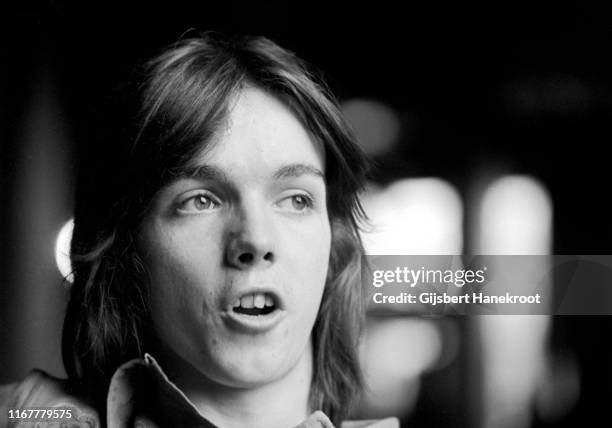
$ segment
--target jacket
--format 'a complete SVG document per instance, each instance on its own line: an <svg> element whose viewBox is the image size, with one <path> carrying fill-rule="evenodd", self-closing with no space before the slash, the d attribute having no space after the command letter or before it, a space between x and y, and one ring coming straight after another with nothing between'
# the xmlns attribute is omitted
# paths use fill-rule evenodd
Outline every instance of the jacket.
<svg viewBox="0 0 612 428"><path fill-rule="evenodd" d="M134 359L120 366L112 377L107 397L106 421L108 428L124 428L139 427L144 428L183 427L216 428L216 426L202 416L181 390L169 380L153 357L147 354L143 359ZM0 428L11 427L97 428L101 426L99 414L95 408L83 398L85 395L71 382L53 377L40 370L32 370L23 381L0 387ZM342 423L341 428L399 428L399 423L395 417L374 421L347 421ZM306 428L323 426L317 420L321 412L316 412L295 428Z"/></svg>

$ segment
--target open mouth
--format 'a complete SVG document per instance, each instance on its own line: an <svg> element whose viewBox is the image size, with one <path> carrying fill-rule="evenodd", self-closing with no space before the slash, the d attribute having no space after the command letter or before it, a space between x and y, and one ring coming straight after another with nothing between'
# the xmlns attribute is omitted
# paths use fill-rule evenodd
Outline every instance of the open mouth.
<svg viewBox="0 0 612 428"><path fill-rule="evenodd" d="M272 294L263 292L253 293L244 295L235 301L232 306L232 309L234 313L252 316L262 316L267 315L275 311L278 305L276 304L274 296Z"/></svg>

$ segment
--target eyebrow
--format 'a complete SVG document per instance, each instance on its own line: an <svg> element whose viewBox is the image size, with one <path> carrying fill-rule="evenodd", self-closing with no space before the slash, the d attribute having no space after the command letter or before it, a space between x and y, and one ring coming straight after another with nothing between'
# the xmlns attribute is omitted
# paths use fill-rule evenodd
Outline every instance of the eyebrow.
<svg viewBox="0 0 612 428"><path fill-rule="evenodd" d="M180 172L179 176L207 180L213 180L228 183L231 181L230 180L225 172L214 166L206 164L199 165L185 168ZM295 178L306 175L318 177L325 179L324 173L318 168L309 164L299 163L294 163L280 167L273 175L273 179L278 180L290 178Z"/></svg>
<svg viewBox="0 0 612 428"><path fill-rule="evenodd" d="M199 179L206 180L213 180L223 182L228 182L230 181L226 174L220 169L211 165L204 164L185 168L180 172L179 176Z"/></svg>
<svg viewBox="0 0 612 428"><path fill-rule="evenodd" d="M323 172L319 169L311 165L298 163L295 163L284 166L280 168L274 173L273 178L278 179L292 178L299 177L305 175L309 175L319 177L325 179Z"/></svg>

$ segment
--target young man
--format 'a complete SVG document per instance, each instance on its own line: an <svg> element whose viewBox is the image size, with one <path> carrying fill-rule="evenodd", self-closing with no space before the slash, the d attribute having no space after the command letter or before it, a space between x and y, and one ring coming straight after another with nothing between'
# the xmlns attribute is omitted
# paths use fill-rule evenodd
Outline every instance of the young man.
<svg viewBox="0 0 612 428"><path fill-rule="evenodd" d="M74 277L64 330L64 357L70 380L61 383L38 371L6 393L10 409L45 405L72 407L74 417L90 424L164 426L277 427L341 425L363 386L356 348L364 316L358 270L362 249L357 227L363 215L357 196L365 178L365 159L354 143L335 101L293 54L264 38L225 39L208 34L176 43L142 68L126 98L137 104L137 111L113 139L120 147L112 162L83 170L77 191L72 256ZM342 426L396 426L395 419L381 422Z"/></svg>

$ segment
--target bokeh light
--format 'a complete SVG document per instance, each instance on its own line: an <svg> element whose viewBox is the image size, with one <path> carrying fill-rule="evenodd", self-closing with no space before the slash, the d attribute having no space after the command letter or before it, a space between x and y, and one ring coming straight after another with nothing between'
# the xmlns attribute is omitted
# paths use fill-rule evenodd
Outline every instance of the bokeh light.
<svg viewBox="0 0 612 428"><path fill-rule="evenodd" d="M390 151L393 146L399 139L401 126L399 118L396 112L390 107L380 102L374 100L358 99L352 99L343 103L341 107L344 115L354 131L357 141L362 148L367 154L375 156L384 154Z"/></svg>
<svg viewBox="0 0 612 428"><path fill-rule="evenodd" d="M499 178L490 184L484 191L479 210L479 226L477 232L477 243L478 251L482 254L549 254L551 250L552 238L552 206L551 199L546 189L538 180L533 177L521 175L510 175Z"/></svg>
<svg viewBox="0 0 612 428"><path fill-rule="evenodd" d="M70 257L70 249L74 224L73 219L69 219L62 227L57 235L55 247L55 258L58 269L63 278L65 278L68 282L72 283L74 279Z"/></svg>
<svg viewBox="0 0 612 428"><path fill-rule="evenodd" d="M371 221L369 230L362 234L366 253L372 255L401 254L461 254L463 243L462 223L463 217L463 206L459 194L451 184L439 178L419 178L417 179L406 179L395 182L385 189L371 187L362 197L363 205Z"/></svg>
<svg viewBox="0 0 612 428"><path fill-rule="evenodd" d="M483 417L482 426L488 428L528 428L532 421L532 409L536 394L543 382L547 361L547 342L551 321L549 316L539 315L498 315L473 319L480 334L480 348L482 352L482 375ZM494 180L483 191L478 210L478 221L475 226L476 238L476 254L509 254L546 255L552 252L552 202L544 186L534 177L519 175L507 175ZM500 280L489 285L490 290L508 290L520 294L529 289L538 278L533 278L530 271L514 271L500 276ZM534 264L550 264L549 258L539 257L533 260ZM547 266L539 266L536 271L547 271ZM501 263L495 271L509 268Z"/></svg>

